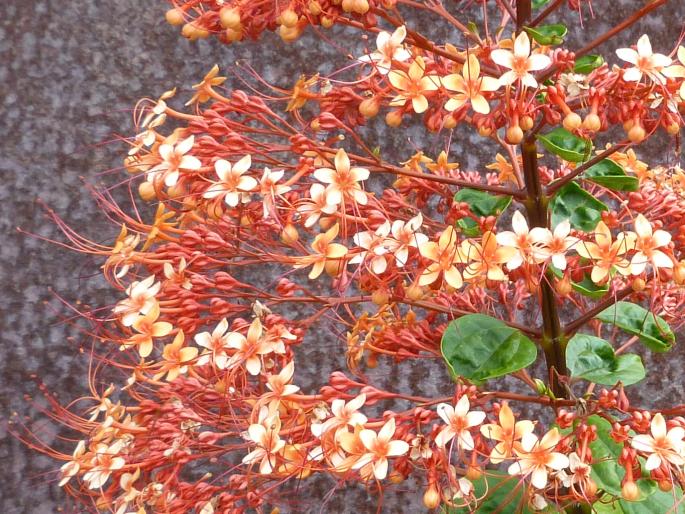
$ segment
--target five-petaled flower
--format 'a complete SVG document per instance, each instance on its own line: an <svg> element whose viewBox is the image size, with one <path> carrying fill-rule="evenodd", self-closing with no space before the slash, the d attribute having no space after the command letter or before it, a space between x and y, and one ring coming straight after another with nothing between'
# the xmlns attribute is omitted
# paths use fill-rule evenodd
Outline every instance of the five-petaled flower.
<svg viewBox="0 0 685 514"><path fill-rule="evenodd" d="M516 421L509 405L505 401L500 408L499 415L499 424L485 424L480 427L481 434L490 439L497 441L490 454L490 461L494 464L498 464L507 459L513 456L513 452L514 444L518 441L526 434L533 432L535 424L529 420Z"/></svg>
<svg viewBox="0 0 685 514"><path fill-rule="evenodd" d="M474 111L481 114L488 114L490 111L490 107L483 93L492 92L496 91L501 85L500 81L494 78L486 76L480 78L480 64L477 58L474 54L469 54L468 58L464 64L461 74L451 74L441 78L441 82L443 87L455 93L450 93L450 98L444 106L447 111L453 111L458 109L467 103L470 103Z"/></svg>
<svg viewBox="0 0 685 514"><path fill-rule="evenodd" d="M202 165L200 159L188 154L194 145L194 136L192 135L187 138L175 144L171 142L166 142L160 145L158 150L162 161L154 167L148 171L147 180L150 182L155 182L157 176L163 176L165 185L171 187L177 184L180 174L180 170L187 170L192 171L199 170Z"/></svg>
<svg viewBox="0 0 685 514"><path fill-rule="evenodd" d="M501 84L509 86L518 80L525 86L535 88L538 86L537 79L529 72L542 70L548 67L551 63L550 57L544 54L536 53L531 54L531 47L530 40L526 32L522 31L517 37L514 42L514 51L503 49L496 49L491 52L491 59L497 64L509 69L500 78Z"/></svg>
<svg viewBox="0 0 685 514"><path fill-rule="evenodd" d="M641 274L644 270L647 263L651 263L655 270L662 268L673 268L673 262L670 257L658 248L663 248L668 246L671 240L671 235L667 232L663 230L658 230L654 231L649 221L640 213L635 220L635 231L636 235L635 244L636 253L632 256L631 265L632 274L637 275Z"/></svg>
<svg viewBox="0 0 685 514"><path fill-rule="evenodd" d="M666 421L661 413L656 413L651 421L650 429L651 435L645 434L635 435L632 439L631 444L633 448L648 455L645 467L649 472L656 469L666 463L681 467L685 464L685 429L679 426L675 426L670 429L667 429Z"/></svg>
<svg viewBox="0 0 685 514"><path fill-rule="evenodd" d="M634 82L640 81L644 73L657 83L665 83L665 78L662 73L663 69L671 64L672 59L666 55L654 53L648 36L645 34L640 37L637 43L637 49L627 48L620 48L615 51L618 57L627 62L634 65L623 71L623 78L625 81Z"/></svg>
<svg viewBox="0 0 685 514"><path fill-rule="evenodd" d="M256 188L258 184L255 178L244 174L250 169L251 163L251 155L246 155L233 164L221 158L215 162L215 170L219 178L219 182L213 182L211 186L202 194L204 198L211 199L223 196L225 203L231 207L236 207L241 201L245 202L248 198L248 193Z"/></svg>
<svg viewBox="0 0 685 514"><path fill-rule="evenodd" d="M514 445L514 452L518 460L509 466L508 471L511 475L530 475L532 486L538 489L544 489L548 481L548 472L553 471L559 471L569 466L569 458L562 453L554 451L562 437L557 428L553 428L540 439L534 434L530 432L523 435L520 444Z"/></svg>
<svg viewBox="0 0 685 514"><path fill-rule="evenodd" d="M465 262L457 243L457 234L455 230L452 226L448 226L441 235L437 243L432 241L425 242L419 246L419 251L422 256L432 261L426 268L419 277L418 284L422 286L431 284L437 280L442 272L446 283L458 290L463 284L462 276L455 264Z"/></svg>
<svg viewBox="0 0 685 514"><path fill-rule="evenodd" d="M595 229L595 242L581 241L575 246L576 252L582 257L593 260L593 267L591 273L591 280L596 284L602 284L609 276L612 269L626 276L630 274L631 268L630 262L622 256L635 247L635 234L631 232L620 232L614 241L610 230L604 222L600 221Z"/></svg>
<svg viewBox="0 0 685 514"><path fill-rule="evenodd" d="M457 449L472 451L475 447L473 438L470 429L479 426L485 418L486 414L482 411L470 411L470 403L467 396L463 395L458 401L454 407L445 403L438 404L437 409L437 413L447 426L442 428L435 438L435 442L438 447L443 447L454 438Z"/></svg>
<svg viewBox="0 0 685 514"><path fill-rule="evenodd" d="M277 413L270 413L268 408L265 406L260 409L259 419L258 423L251 424L248 429L246 439L258 446L242 459L243 464L251 464L259 462L259 472L262 474L271 474L276 465L276 455L282 450L285 445L285 441L280 438L279 434L281 427L281 421Z"/></svg>
<svg viewBox="0 0 685 514"><path fill-rule="evenodd" d="M369 169L358 167L351 167L350 159L345 150L341 148L337 152L334 159L335 170L327 167L316 169L313 176L322 183L327 184L326 189L326 203L332 205L337 205L343 203L346 197L361 205L367 205L367 194L362 190L360 182L369 178Z"/></svg>
<svg viewBox="0 0 685 514"><path fill-rule="evenodd" d="M374 64L380 74L386 75L391 70L392 61L402 62L408 60L411 56L410 52L401 45L407 34L406 28L403 24L391 34L385 31L381 31L378 35L376 39L377 50L367 55L362 56L357 59L361 62L370 62Z"/></svg>
<svg viewBox="0 0 685 514"><path fill-rule="evenodd" d="M377 433L369 429L364 429L359 433L359 437L366 451L351 468L358 469L370 465L374 475L377 480L382 480L387 476L388 466L388 457L396 457L406 454L409 450L409 444L405 441L392 439L396 429L395 418L390 418Z"/></svg>
<svg viewBox="0 0 685 514"><path fill-rule="evenodd" d="M393 87L397 89L398 93L390 102L390 106L404 106L406 102L411 101L413 110L417 113L422 113L427 110L429 105L426 97L426 93L434 91L438 89L440 85L440 78L436 75L426 75L425 71L426 65L422 57L417 57L406 72L399 70L391 70L388 76L388 78Z"/></svg>
<svg viewBox="0 0 685 514"><path fill-rule="evenodd" d="M313 279L318 278L325 268L327 262L341 262L349 250L342 244L331 242L337 237L339 230L339 226L337 223L324 233L318 234L314 239L311 246L315 254L297 258L294 266L296 269L306 267L312 265L308 278Z"/></svg>

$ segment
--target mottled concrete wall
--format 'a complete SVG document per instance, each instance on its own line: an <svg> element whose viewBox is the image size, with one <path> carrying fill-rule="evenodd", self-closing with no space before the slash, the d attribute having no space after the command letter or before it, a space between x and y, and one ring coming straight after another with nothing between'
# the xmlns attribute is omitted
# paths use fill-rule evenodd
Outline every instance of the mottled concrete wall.
<svg viewBox="0 0 685 514"><path fill-rule="evenodd" d="M103 219L83 185L82 177L92 183L115 180L124 150L121 145L109 143L115 134L131 134L130 110L141 96L155 97L176 84L186 89L215 63L228 68L238 57L250 63L268 80L284 85L293 82L296 72L330 71L332 62L343 64L352 42L346 37L338 39L339 49L308 36L293 46L284 45L273 35L260 44L244 44L229 48L212 41L192 44L179 38L177 31L163 23L164 3L156 0L0 0L0 199L1 267L0 321L2 357L0 364L0 513L48 514L68 505L55 483L55 462L30 451L10 435L4 422L13 411L49 444L62 444L28 397L37 391L31 375L36 373L65 404L85 392L86 357L78 350L87 340L75 325L61 321L71 313L47 288L51 287L66 300L101 307L115 300L98 273L99 262L16 232L17 226L41 236L60 239L59 231L46 218L40 200L51 207L76 230L98 241L115 236L117 231ZM643 20L619 41L602 49L606 55L618 45L632 44L643 31L651 34L654 47L666 51L678 35L685 10L680 0L673 0L650 19ZM648 380L655 393L649 399L658 404L682 396L680 374L683 350L668 357L647 357L648 365L661 371ZM397 389L409 390L417 386L427 393L437 390L444 375L428 367L390 366L378 369ZM645 3L637 0L595 1L598 18L586 24L585 32L574 28L572 40L600 35L624 14ZM340 364L327 362L331 340L308 351L308 364L297 363L302 383L314 385L320 369L331 369ZM326 512L358 512L373 511L370 500L362 490L341 493L322 509ZM380 125L370 136L389 146L384 151L404 159L413 151L403 132L388 136ZM452 148L453 156L469 168L486 162L478 151L464 151L469 142L466 133L457 130ZM386 512L411 512L418 508L409 485L397 499L386 501ZM428 137L417 125L408 131L413 143L435 150L444 145L444 138ZM307 491L308 500L293 511L316 511L331 483ZM428 18L411 21L433 29ZM665 158L663 149L656 147L654 155Z"/></svg>

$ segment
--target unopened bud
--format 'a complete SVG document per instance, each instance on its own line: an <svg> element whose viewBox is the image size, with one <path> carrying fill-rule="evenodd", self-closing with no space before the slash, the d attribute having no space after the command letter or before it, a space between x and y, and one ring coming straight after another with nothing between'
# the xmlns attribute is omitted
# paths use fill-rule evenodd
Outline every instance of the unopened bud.
<svg viewBox="0 0 685 514"><path fill-rule="evenodd" d="M646 135L645 129L639 124L635 124L628 132L628 137L632 143L640 143L645 139Z"/></svg>
<svg viewBox="0 0 685 514"><path fill-rule="evenodd" d="M441 496L436 486L430 486L424 494L423 498L423 502L426 508L430 509L434 509L438 507L441 503Z"/></svg>
<svg viewBox="0 0 685 514"><path fill-rule="evenodd" d="M565 129L572 132L578 129L582 125L582 121L580 116L577 113L571 112L566 115L563 121L563 125Z"/></svg>
<svg viewBox="0 0 685 514"><path fill-rule="evenodd" d="M530 116L526 115L521 118L520 123L522 130L527 131L533 128L534 124L534 119Z"/></svg>
<svg viewBox="0 0 685 514"><path fill-rule="evenodd" d="M280 17L280 21L283 26L290 28L295 27L299 19L298 15L294 10L290 9L286 9L281 13Z"/></svg>
<svg viewBox="0 0 685 514"><path fill-rule="evenodd" d="M359 112L366 118L370 118L374 117L378 114L380 105L378 101L375 97L371 97L362 101L359 106Z"/></svg>
<svg viewBox="0 0 685 514"><path fill-rule="evenodd" d="M523 131L519 125L513 125L508 128L506 132L506 139L509 144L515 145L521 143L524 137Z"/></svg>
<svg viewBox="0 0 685 514"><path fill-rule="evenodd" d="M371 298L373 303L379 306L385 305L390 301L390 296L388 292L382 289L376 289L372 294Z"/></svg>
<svg viewBox="0 0 685 514"><path fill-rule="evenodd" d="M601 128L601 121L598 115L593 113L589 113L586 117L582 125L584 129L593 132L598 132Z"/></svg>
<svg viewBox="0 0 685 514"><path fill-rule="evenodd" d="M138 188L139 196L145 201L150 201L156 198L156 192L154 186L151 182L146 182L141 183Z"/></svg>
<svg viewBox="0 0 685 514"><path fill-rule="evenodd" d="M391 127L395 128L400 126L402 122L402 114L400 110L395 110L387 113L385 119L386 124Z"/></svg>
<svg viewBox="0 0 685 514"><path fill-rule="evenodd" d="M297 242L299 238L299 234L296 227L289 223L283 229L281 233L281 241L287 245L291 245Z"/></svg>
<svg viewBox="0 0 685 514"><path fill-rule="evenodd" d="M639 489L637 485L634 481L627 481L622 487L622 494L623 498L629 501L634 501L638 499L640 494Z"/></svg>
<svg viewBox="0 0 685 514"><path fill-rule="evenodd" d="M184 14L182 10L178 8L172 8L167 11L165 15L165 19L170 25L175 26L182 25L184 22Z"/></svg>
<svg viewBox="0 0 685 514"><path fill-rule="evenodd" d="M226 28L230 28L236 31L241 25L241 21L240 10L235 7L225 7L220 10L219 16L222 27Z"/></svg>

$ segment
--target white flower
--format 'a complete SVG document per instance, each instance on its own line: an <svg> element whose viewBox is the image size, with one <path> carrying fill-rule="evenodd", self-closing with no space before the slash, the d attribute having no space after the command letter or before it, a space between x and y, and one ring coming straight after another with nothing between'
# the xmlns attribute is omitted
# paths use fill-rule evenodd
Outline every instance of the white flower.
<svg viewBox="0 0 685 514"><path fill-rule="evenodd" d="M429 241L429 237L418 231L422 224L423 220L421 212L406 222L399 220L395 220L392 224L391 230L392 238L385 241L389 246L389 250L394 254L397 267L402 267L408 262L409 247L417 248L421 245Z"/></svg>
<svg viewBox="0 0 685 514"><path fill-rule="evenodd" d="M192 135L187 138L174 145L169 143L160 144L159 153L162 159L161 163L157 165L148 172L147 179L149 182L153 182L157 174L163 174L165 185L170 187L176 185L180 174L180 169L191 170L191 171L201 169L201 161L195 157L187 154L192 148L194 144L194 136Z"/></svg>
<svg viewBox="0 0 685 514"><path fill-rule="evenodd" d="M551 257L552 264L558 269L563 271L567 268L566 253L579 242L579 239L570 235L571 226L569 220L564 220L558 223L553 232L545 230L536 235L537 239L533 243L541 243L543 247L533 246L533 254L536 260L541 262Z"/></svg>
<svg viewBox="0 0 685 514"><path fill-rule="evenodd" d="M662 268L673 268L673 262L665 253L657 248L667 247L671 240L671 234L663 230L659 230L653 231L651 224L641 213L636 217L635 224L635 230L637 237L635 244L636 253L632 256L631 265L632 274L637 275L641 274L649 261L655 269Z"/></svg>
<svg viewBox="0 0 685 514"><path fill-rule="evenodd" d="M531 54L531 46L528 34L524 31L519 34L514 42L514 51L503 49L496 49L491 52L491 59L497 64L511 70L504 73L500 78L500 82L504 85L510 85L519 79L524 86L535 88L538 86L536 79L530 72L542 70L546 68L551 64L551 60L549 56L542 54Z"/></svg>
<svg viewBox="0 0 685 514"><path fill-rule="evenodd" d="M384 75L390 72L392 60L400 62L408 60L411 56L410 52L401 45L407 34L405 26L400 26L391 34L387 32L383 31L379 33L376 40L377 50L367 55L361 56L358 60L361 62L369 62L374 63L380 74Z"/></svg>
<svg viewBox="0 0 685 514"><path fill-rule="evenodd" d="M208 332L202 332L195 335L194 339L197 345L207 350L198 358L197 365L203 365L209 363L211 359L217 368L222 370L227 368L229 360L228 354L226 353L229 347L227 338L228 322L224 317L217 325L211 334Z"/></svg>
<svg viewBox="0 0 685 514"><path fill-rule="evenodd" d="M646 434L637 435L633 437L631 444L634 449L649 455L645 464L646 470L651 471L661 466L663 461L668 462L676 466L683 466L685 463L685 443L683 439L685 436L685 429L677 425L669 430L661 413L656 413L652 419L650 427L651 436Z"/></svg>
<svg viewBox="0 0 685 514"><path fill-rule="evenodd" d="M349 260L349 264L357 264L362 263L366 260L368 255L371 254L369 267L374 274L381 274L387 270L387 262L385 256L389 251L386 244L386 239L390 232L391 228L389 221L385 221L376 231L364 231L358 233L353 236L354 243L363 250Z"/></svg>
<svg viewBox="0 0 685 514"><path fill-rule="evenodd" d="M462 396L454 407L445 403L440 403L437 407L437 413L447 425L438 434L435 438L436 446L443 447L449 442L456 437L456 443L457 447L470 451L474 449L474 441L469 429L477 426L481 424L485 418L485 413L481 411L473 411L469 412L470 404L466 395Z"/></svg>
<svg viewBox="0 0 685 514"><path fill-rule="evenodd" d="M312 423L311 428L312 434L320 438L326 432L334 428L349 426L353 427L358 426L363 426L367 421L367 417L358 411L364 404L366 400L366 396L362 393L348 402L346 402L342 399L333 399L331 406L331 411L334 416L321 423Z"/></svg>
<svg viewBox="0 0 685 514"><path fill-rule="evenodd" d="M222 159L216 161L215 166L215 170L220 180L213 183L203 194L203 198L212 199L223 195L225 203L231 207L237 206L241 201L246 202L249 196L246 194L256 188L258 184L256 180L252 177L243 175L249 170L251 163L251 155L246 155L239 160L234 164Z"/></svg>
<svg viewBox="0 0 685 514"><path fill-rule="evenodd" d="M409 447L408 443L402 440L391 440L396 428L394 418L390 418L384 425L377 434L373 430L367 429L362 430L359 434L359 438L367 451L357 461L352 468L359 469L370 463L376 480L382 480L387 476L388 466L388 457L400 456L405 454L409 451Z"/></svg>
<svg viewBox="0 0 685 514"><path fill-rule="evenodd" d="M549 230L541 227L535 227L530 231L526 220L520 211L516 211L512 218L512 224L513 232L509 231L499 232L496 236L497 243L502 246L514 248L518 251L507 263L507 269L513 270L521 266L524 262L533 261L540 258L544 261L545 257L538 252L534 252L534 245L539 244L550 239Z"/></svg>
<svg viewBox="0 0 685 514"><path fill-rule="evenodd" d="M521 440L520 447L514 447L514 451L519 460L509 466L508 471L510 475L531 475L531 484L538 489L544 489L547 484L549 470L559 471L569 466L569 460L567 456L561 453L553 451L561 439L558 429L554 428L540 439L533 433L525 433Z"/></svg>
<svg viewBox="0 0 685 514"><path fill-rule="evenodd" d="M640 80L644 74L648 75L651 79L658 83L665 83L665 79L662 73L663 68L668 66L673 62L671 58L662 54L657 54L653 53L649 38L646 34L641 36L637 43L637 50L630 48L621 48L616 50L616 53L619 58L635 66L627 68L623 71L623 78L625 81L636 82Z"/></svg>

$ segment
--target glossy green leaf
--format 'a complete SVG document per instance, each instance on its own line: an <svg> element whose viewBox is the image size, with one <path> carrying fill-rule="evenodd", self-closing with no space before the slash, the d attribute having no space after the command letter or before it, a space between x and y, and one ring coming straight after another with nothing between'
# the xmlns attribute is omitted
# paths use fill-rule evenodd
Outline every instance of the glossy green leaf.
<svg viewBox="0 0 685 514"><path fill-rule="evenodd" d="M584 178L610 189L618 191L637 191L639 187L639 181L637 177L627 175L622 167L610 159L605 159L587 169L584 173Z"/></svg>
<svg viewBox="0 0 685 514"><path fill-rule="evenodd" d="M652 482L653 493L647 498L636 502L632 502L621 499L619 503L624 514L654 514L658 513L681 514L685 513L685 503L682 499L683 493L679 486L675 486L673 491L669 492L660 491L652 481L640 480L637 482L639 486L644 482Z"/></svg>
<svg viewBox="0 0 685 514"><path fill-rule="evenodd" d="M562 44L568 31L567 27L562 24L551 24L549 25L544 25L533 27L524 27L525 30L529 35L532 38L540 44L546 46Z"/></svg>
<svg viewBox="0 0 685 514"><path fill-rule="evenodd" d="M488 379L506 375L524 368L533 363L538 355L535 344L518 330L510 327L500 320L481 314L469 314L456 319L449 324L442 337L441 348L443 357L453 375L464 377L474 382L482 382Z"/></svg>
<svg viewBox="0 0 685 514"><path fill-rule="evenodd" d="M492 195L486 192L468 188L462 188L454 195L454 201L468 204L471 211L478 216L497 216L509 206L512 200L511 196Z"/></svg>
<svg viewBox="0 0 685 514"><path fill-rule="evenodd" d="M608 211L608 207L602 202L598 200L574 182L570 182L558 190L550 203L552 225L555 226L562 221L568 219L574 228L587 232L593 231L601 219L601 211Z"/></svg>
<svg viewBox="0 0 685 514"><path fill-rule="evenodd" d="M525 484L519 477L489 470L486 475L477 480L473 481L475 497L480 499L477 505L471 504L469 506L448 508L444 511L450 514L463 514L476 512L482 514L498 513L503 514L532 514L532 510L527 506L523 495Z"/></svg>
<svg viewBox="0 0 685 514"><path fill-rule="evenodd" d="M675 336L666 321L639 305L628 302L621 301L601 312L597 318L604 322L612 324L633 335L637 335L642 343L653 351L658 352L665 352L670 350L675 341Z"/></svg>
<svg viewBox="0 0 685 514"><path fill-rule="evenodd" d="M556 155L569 162L581 162L587 159L592 150L593 146L590 140L578 137L562 127L559 127L546 134L537 136L547 150Z"/></svg>
<svg viewBox="0 0 685 514"><path fill-rule="evenodd" d="M568 343L566 350L566 363L571 376L584 379L599 384L612 386L621 381L625 385L631 385L640 381L645 378L645 369L639 356L634 354L627 354L616 356L612 347L607 341L587 334L576 334Z"/></svg>
<svg viewBox="0 0 685 514"><path fill-rule="evenodd" d="M478 224L474 219L467 217L457 220L456 226L465 236L470 237L478 237L481 233L480 228Z"/></svg>
<svg viewBox="0 0 685 514"><path fill-rule="evenodd" d="M587 74L591 73L594 69L598 68L604 64L604 58L600 55L594 55L590 54L581 57L577 59L574 68L574 72L580 74Z"/></svg>

